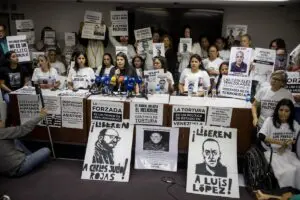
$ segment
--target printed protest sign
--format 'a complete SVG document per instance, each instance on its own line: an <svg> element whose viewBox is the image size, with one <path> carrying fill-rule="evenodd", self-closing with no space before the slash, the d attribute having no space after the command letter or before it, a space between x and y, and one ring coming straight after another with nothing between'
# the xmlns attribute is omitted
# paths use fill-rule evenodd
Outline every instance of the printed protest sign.
<svg viewBox="0 0 300 200"><path fill-rule="evenodd" d="M137 47L137 51L138 55L142 56L142 57L146 58L150 56L150 58L154 57L152 56L153 52L152 53L153 49L153 43L152 38L148 38L150 39L144 39L139 41Z"/></svg>
<svg viewBox="0 0 300 200"><path fill-rule="evenodd" d="M238 47L232 47L231 50L230 55L229 70L229 74L235 75L248 76L249 71L250 67L250 63L253 51L252 48Z"/></svg>
<svg viewBox="0 0 300 200"><path fill-rule="evenodd" d="M274 69L274 66L276 58L276 51L271 49L255 48L254 54L254 58L253 63L255 68L254 71L254 75L258 75L263 76L270 77Z"/></svg>
<svg viewBox="0 0 300 200"><path fill-rule="evenodd" d="M286 87L286 89L287 89L293 94L300 94L300 72L286 72L288 76Z"/></svg>
<svg viewBox="0 0 300 200"><path fill-rule="evenodd" d="M120 122L119 123L123 121L123 118L124 104L120 102L110 102L106 101L92 100L91 103L91 120L94 121L99 121L107 123L112 124L116 122Z"/></svg>
<svg viewBox="0 0 300 200"><path fill-rule="evenodd" d="M118 46L114 47L116 48L116 55L121 52L127 55L128 55L128 47L126 46Z"/></svg>
<svg viewBox="0 0 300 200"><path fill-rule="evenodd" d="M17 95L19 110L19 112L21 124L23 124L33 118L38 116L40 111L39 99L37 95Z"/></svg>
<svg viewBox="0 0 300 200"><path fill-rule="evenodd" d="M62 127L69 128L83 129L83 100L82 98L66 97L61 97L62 113Z"/></svg>
<svg viewBox="0 0 300 200"><path fill-rule="evenodd" d="M11 92L10 94L26 94L35 95L36 93L35 88L30 86L24 86L24 87L17 90Z"/></svg>
<svg viewBox="0 0 300 200"><path fill-rule="evenodd" d="M246 99L247 95L250 95L251 93L252 79L248 77L228 76L223 76L221 81L220 90L219 88L220 94L220 96L222 96L240 99Z"/></svg>
<svg viewBox="0 0 300 200"><path fill-rule="evenodd" d="M110 13L111 17L112 29L112 36L128 36L128 11L111 11Z"/></svg>
<svg viewBox="0 0 300 200"><path fill-rule="evenodd" d="M147 28L146 28L134 30L135 37L136 41L138 41L146 39L151 39L152 37L151 28L149 27Z"/></svg>
<svg viewBox="0 0 300 200"><path fill-rule="evenodd" d="M157 74L156 77L156 86L160 85L159 86L160 90L160 93L165 94L169 93L169 85L168 78L170 78L167 73L162 73L164 74Z"/></svg>
<svg viewBox="0 0 300 200"><path fill-rule="evenodd" d="M188 160L188 167L186 192L205 195L226 197L235 198L239 198L239 190L237 164L237 129L219 127L205 126L191 126L190 130Z"/></svg>
<svg viewBox="0 0 300 200"><path fill-rule="evenodd" d="M132 102L130 105L130 123L133 124L141 124L158 125L162 125L163 121L163 104L159 104L141 103L136 103Z"/></svg>
<svg viewBox="0 0 300 200"><path fill-rule="evenodd" d="M84 22L99 24L101 24L102 20L102 13L100 12L98 12L86 10L85 13L84 18Z"/></svg>
<svg viewBox="0 0 300 200"><path fill-rule="evenodd" d="M288 67L288 71L294 71L292 72L299 71L300 69L300 44L298 44L296 48L292 50L292 51L289 55Z"/></svg>
<svg viewBox="0 0 300 200"><path fill-rule="evenodd" d="M180 38L179 52L183 54L185 54L183 53L189 54L189 52L192 52L192 38Z"/></svg>
<svg viewBox="0 0 300 200"><path fill-rule="evenodd" d="M246 25L227 25L226 28L226 32L225 36L227 39L230 47L234 42L236 40L240 41L241 36L247 33L247 30L248 26Z"/></svg>
<svg viewBox="0 0 300 200"><path fill-rule="evenodd" d="M61 107L60 97L52 96L46 96L44 95L43 97L45 105L45 109L46 108L48 113L46 117L41 121L39 125L44 126L48 124L49 127L61 127L62 124ZM41 104L40 107L42 107Z"/></svg>
<svg viewBox="0 0 300 200"><path fill-rule="evenodd" d="M231 120L232 116L232 110L234 109L230 108L214 107L209 107L208 110L207 125L214 126L230 127Z"/></svg>
<svg viewBox="0 0 300 200"><path fill-rule="evenodd" d="M47 45L55 45L56 41L56 34L54 30L48 30L44 32L44 43Z"/></svg>
<svg viewBox="0 0 300 200"><path fill-rule="evenodd" d="M84 25L82 31L82 38L91 39L100 40L104 40L105 38L106 26L101 24L88 23L84 23Z"/></svg>
<svg viewBox="0 0 300 200"><path fill-rule="evenodd" d="M207 107L190 106L174 105L172 111L172 127L184 127L188 128L192 125L204 125L206 124L207 108Z"/></svg>
<svg viewBox="0 0 300 200"><path fill-rule="evenodd" d="M30 55L26 38L26 35L20 35L16 36L8 36L6 37L7 41L7 43L9 51L13 51L17 54L19 62L23 62L30 61Z"/></svg>
<svg viewBox="0 0 300 200"><path fill-rule="evenodd" d="M27 43L30 44L35 44L35 38L34 25L33 20L28 19L26 20L16 20L16 25L17 35L26 35Z"/></svg>
<svg viewBox="0 0 300 200"><path fill-rule="evenodd" d="M160 56L165 57L165 48L163 43L153 43L153 57L155 57Z"/></svg>
<svg viewBox="0 0 300 200"><path fill-rule="evenodd" d="M76 40L75 33L71 32L65 32L64 34L65 42L65 46L72 47L70 46L75 46L76 44Z"/></svg>
<svg viewBox="0 0 300 200"><path fill-rule="evenodd" d="M129 180L131 157L132 144L133 134L133 126L128 125L121 128L108 128L98 127L96 122L95 124L92 123L90 130L88 142L82 172L81 179L97 180L104 181L124 182L128 182Z"/></svg>
<svg viewBox="0 0 300 200"><path fill-rule="evenodd" d="M148 90L150 93L155 91L157 85L156 80L158 74L164 74L163 69L158 69L160 70L145 70L144 72L144 76L148 78L146 78L146 83Z"/></svg>
<svg viewBox="0 0 300 200"><path fill-rule="evenodd" d="M137 125L136 128L136 137L135 160L135 169L150 169L168 171L177 171L178 146L178 142L179 130L178 128L174 128L154 126L141 126Z"/></svg>

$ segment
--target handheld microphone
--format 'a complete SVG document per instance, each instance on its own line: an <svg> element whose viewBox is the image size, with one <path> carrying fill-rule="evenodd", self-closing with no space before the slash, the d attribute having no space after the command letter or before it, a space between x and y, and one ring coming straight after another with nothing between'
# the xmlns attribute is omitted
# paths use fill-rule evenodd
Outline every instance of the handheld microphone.
<svg viewBox="0 0 300 200"><path fill-rule="evenodd" d="M117 79L116 76L112 76L110 80L110 85L115 86L116 86Z"/></svg>
<svg viewBox="0 0 300 200"><path fill-rule="evenodd" d="M37 96L38 94L41 100L42 108L46 108L45 107L44 101L41 89L39 85L40 84L34 84L35 89L36 93Z"/></svg>

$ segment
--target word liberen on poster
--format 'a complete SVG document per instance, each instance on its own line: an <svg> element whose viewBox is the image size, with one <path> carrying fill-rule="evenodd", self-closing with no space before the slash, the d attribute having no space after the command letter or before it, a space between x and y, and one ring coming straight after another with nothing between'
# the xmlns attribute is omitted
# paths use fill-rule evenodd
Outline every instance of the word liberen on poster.
<svg viewBox="0 0 300 200"><path fill-rule="evenodd" d="M214 107L209 107L208 110L207 125L210 126L215 126L230 127L231 120L232 116L232 110L234 109L230 108Z"/></svg>
<svg viewBox="0 0 300 200"><path fill-rule="evenodd" d="M37 95L25 95L21 94L23 95L17 95L19 111L20 118L21 124L24 124L26 122L39 115L40 109L39 99Z"/></svg>
<svg viewBox="0 0 300 200"><path fill-rule="evenodd" d="M230 53L229 69L228 74L232 75L247 76L249 75L250 65L251 60L252 56L253 50L252 48L240 47L232 47Z"/></svg>
<svg viewBox="0 0 300 200"><path fill-rule="evenodd" d="M174 105L172 111L172 127L184 127L188 128L192 125L204 125L206 124L207 108L208 107L194 106L188 106L178 105Z"/></svg>
<svg viewBox="0 0 300 200"><path fill-rule="evenodd" d="M48 125L50 127L61 127L62 123L61 108L61 102L60 97L52 96L47 96L43 95L44 103L45 103L45 107L47 110L47 116L38 124L42 126ZM42 107L42 105L39 106Z"/></svg>
<svg viewBox="0 0 300 200"><path fill-rule="evenodd" d="M26 35L27 43L30 44L35 44L35 38L34 25L33 20L27 19L25 20L16 20L16 25L17 35Z"/></svg>
<svg viewBox="0 0 300 200"><path fill-rule="evenodd" d="M13 51L16 52L17 56L18 56L19 62L23 62L30 61L30 55L27 42L26 35L20 35L16 36L7 36L7 43L9 51Z"/></svg>
<svg viewBox="0 0 300 200"><path fill-rule="evenodd" d="M288 77L286 85L286 89L287 89L293 94L300 94L300 72L286 72Z"/></svg>
<svg viewBox="0 0 300 200"><path fill-rule="evenodd" d="M150 169L168 171L177 171L178 146L178 142L179 130L178 128L174 128L155 126L142 126L138 125L136 128L136 137L135 160L135 169Z"/></svg>
<svg viewBox="0 0 300 200"><path fill-rule="evenodd" d="M191 126L189 139L188 162L188 167L186 191L190 193L215 196L235 198L239 198L239 190L237 164L237 130L238 129L208 126Z"/></svg>
<svg viewBox="0 0 300 200"><path fill-rule="evenodd" d="M220 90L220 95L222 96L235 98L240 99L246 99L247 95L250 95L251 93L252 79L248 77L228 76L223 76L221 81Z"/></svg>
<svg viewBox="0 0 300 200"><path fill-rule="evenodd" d="M152 38L152 34L151 29L149 26L148 28L146 28L134 30L135 37L136 41L138 41Z"/></svg>
<svg viewBox="0 0 300 200"><path fill-rule="evenodd" d="M120 128L109 128L97 127L96 124L92 124L90 130L88 142L82 171L81 179L97 180L102 181L127 182L129 181L130 170L131 154L133 134L133 126L131 126Z"/></svg>
<svg viewBox="0 0 300 200"><path fill-rule="evenodd" d="M82 98L66 97L61 97L62 113L62 127L69 128L83 129L83 100Z"/></svg>
<svg viewBox="0 0 300 200"><path fill-rule="evenodd" d="M140 103L136 103L132 102L130 106L130 123L133 124L141 124L158 125L162 125L163 121L163 104Z"/></svg>
<svg viewBox="0 0 300 200"><path fill-rule="evenodd" d="M274 69L274 67L276 56L276 51L271 49L255 48L254 54L254 58L253 63L255 68L254 70L254 74L261 75L265 75L266 77L270 77Z"/></svg>
<svg viewBox="0 0 300 200"><path fill-rule="evenodd" d="M112 36L128 36L128 11L111 11L110 14L111 14L112 32Z"/></svg>

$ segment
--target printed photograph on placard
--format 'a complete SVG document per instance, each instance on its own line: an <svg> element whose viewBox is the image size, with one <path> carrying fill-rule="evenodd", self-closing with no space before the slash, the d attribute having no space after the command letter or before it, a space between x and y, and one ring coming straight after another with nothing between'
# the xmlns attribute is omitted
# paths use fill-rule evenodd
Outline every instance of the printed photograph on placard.
<svg viewBox="0 0 300 200"><path fill-rule="evenodd" d="M106 26L101 24L88 23L84 23L84 25L82 31L82 38L91 39L100 40L104 40L105 38Z"/></svg>
<svg viewBox="0 0 300 200"><path fill-rule="evenodd" d="M167 73L162 73L164 74L157 74L156 81L156 87L159 86L160 90L161 93L166 94L169 92L169 88L168 75Z"/></svg>
<svg viewBox="0 0 300 200"><path fill-rule="evenodd" d="M164 73L163 69L158 69L160 70L145 70L144 72L144 76L147 77L146 80L146 85L148 86L148 90L150 93L154 92L157 86L156 79L158 74L162 74Z"/></svg>
<svg viewBox="0 0 300 200"><path fill-rule="evenodd" d="M235 40L241 41L240 40L241 36L245 34L247 34L247 32L248 26L246 25L227 25L226 28L226 33L225 37L227 38L228 42L230 45L231 46Z"/></svg>
<svg viewBox="0 0 300 200"><path fill-rule="evenodd" d="M178 144L178 134L179 136L178 128L174 128L155 126L146 126L136 125L136 146L135 153L136 151L135 160L135 169L149 169L169 171L177 171Z"/></svg>
<svg viewBox="0 0 300 200"><path fill-rule="evenodd" d="M190 131L189 141L188 164L187 183L186 190L188 193L192 193L213 196L229 197L234 198L239 198L239 189L237 163L237 129L229 128L206 126L191 126ZM216 132L219 134L212 134Z"/></svg>
<svg viewBox="0 0 300 200"><path fill-rule="evenodd" d="M143 40L142 40L138 42L137 51L138 54L145 57L149 54L152 54L153 52L152 53L153 49L153 44L152 39L145 39Z"/></svg>
<svg viewBox="0 0 300 200"><path fill-rule="evenodd" d="M188 53L192 52L192 39L190 38L180 38L179 52L182 53Z"/></svg>
<svg viewBox="0 0 300 200"><path fill-rule="evenodd" d="M165 57L165 51L164 44L162 43L153 43L153 57L160 56Z"/></svg>
<svg viewBox="0 0 300 200"><path fill-rule="evenodd" d="M231 49L229 67L229 74L234 75L248 76L249 74L250 64L253 51L252 48L238 47L232 47Z"/></svg>
<svg viewBox="0 0 300 200"><path fill-rule="evenodd" d="M271 75L274 70L274 68L276 57L276 51L271 49L255 48L254 54L253 67L250 73L254 74L252 75L258 77L262 77L259 79L269 80Z"/></svg>
<svg viewBox="0 0 300 200"><path fill-rule="evenodd" d="M76 45L76 37L74 32L65 32L64 34L65 38L64 36L65 42L65 46L71 47Z"/></svg>

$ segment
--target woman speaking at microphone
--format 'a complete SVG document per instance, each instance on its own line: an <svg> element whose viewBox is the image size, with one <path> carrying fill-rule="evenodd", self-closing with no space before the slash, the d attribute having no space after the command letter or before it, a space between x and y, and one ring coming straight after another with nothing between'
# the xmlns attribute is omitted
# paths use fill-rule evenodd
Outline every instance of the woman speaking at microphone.
<svg viewBox="0 0 300 200"><path fill-rule="evenodd" d="M123 83L124 79L125 75L126 76L129 78L137 78L137 74L135 69L129 65L127 57L123 52L119 52L116 57L116 65L115 67L111 69L110 74L111 79L114 80L113 76L114 77L116 77L116 81L118 85ZM135 86L135 93L137 94L139 93L139 89L137 83ZM116 90L118 89L117 84L114 88L114 90ZM115 81L110 81L113 82Z"/></svg>

